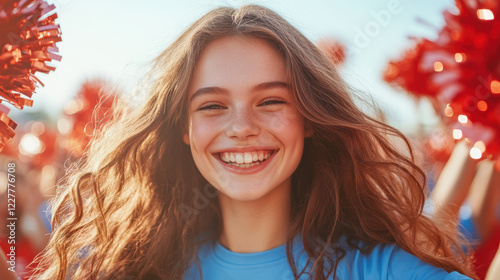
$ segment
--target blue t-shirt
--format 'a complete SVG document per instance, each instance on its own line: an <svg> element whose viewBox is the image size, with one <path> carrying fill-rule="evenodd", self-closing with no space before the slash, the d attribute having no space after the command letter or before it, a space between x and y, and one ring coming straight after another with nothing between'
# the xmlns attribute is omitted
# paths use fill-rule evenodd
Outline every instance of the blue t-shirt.
<svg viewBox="0 0 500 280"><path fill-rule="evenodd" d="M350 248L341 238L340 244L346 251L346 255L340 262L337 269L337 279L442 279L451 280L472 279L456 272L448 273L444 269L435 267L406 252L396 245L380 244L368 255L363 254L358 250ZM203 243L198 250L199 258L204 280L224 280L228 279L249 280L285 280L293 279L293 274L286 256L286 244L266 251L253 253L236 253L229 250L216 241ZM304 268L308 258L302 244L302 238L299 234L294 240L293 255L299 272ZM184 275L184 280L196 280L200 279L198 267L193 263ZM303 275L300 279L307 279L307 274Z"/></svg>

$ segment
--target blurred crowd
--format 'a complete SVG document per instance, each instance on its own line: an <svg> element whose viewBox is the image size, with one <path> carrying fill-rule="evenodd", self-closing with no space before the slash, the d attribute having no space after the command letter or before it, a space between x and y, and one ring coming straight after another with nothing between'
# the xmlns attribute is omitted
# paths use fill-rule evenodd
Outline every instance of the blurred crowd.
<svg viewBox="0 0 500 280"><path fill-rule="evenodd" d="M31 275L30 269L36 268L36 263L32 263L36 255L40 253L46 246L52 230L49 200L55 196L57 189L57 185L64 185L61 181L74 162L83 156L85 148L88 144L95 130L106 122L110 118L113 99L110 88L103 80L94 79L84 82L75 98L66 104L61 115L55 122L34 120L24 122L17 126L15 137L7 142L0 156L0 247L7 258L7 268L0 268L0 279L6 279L1 273L8 273L11 250L11 246L15 246L15 273L24 279ZM7 227L13 221L15 226Z"/></svg>

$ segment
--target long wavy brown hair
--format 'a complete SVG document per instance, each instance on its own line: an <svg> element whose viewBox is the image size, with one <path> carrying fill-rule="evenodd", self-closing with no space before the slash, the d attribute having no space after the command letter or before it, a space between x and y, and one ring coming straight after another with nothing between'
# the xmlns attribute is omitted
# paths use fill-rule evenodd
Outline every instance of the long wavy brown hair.
<svg viewBox="0 0 500 280"><path fill-rule="evenodd" d="M352 92L336 71L335 67L319 49L279 15L264 7L249 4L240 8L218 8L206 14L191 26L157 58L144 84L140 105L117 111L117 116L95 138L85 156L69 171L52 204L54 230L49 244L40 259L38 279L62 280L70 275L72 279L123 279L127 274L142 279L180 279L191 264L197 263L196 250L205 240L217 238L221 231L220 213L216 193L196 168L188 146L183 143L182 136L187 123L187 89L200 53L210 41L225 36L244 35L265 40L279 51L286 61L288 79L294 100L314 135L306 139L302 160L292 177L292 208L287 245L288 260L296 278L302 272L296 268L291 251L292 238L300 232L313 269L314 279L326 279L326 275L335 275L336 268L345 251L335 245L341 236L347 237L348 244L367 253L379 243L395 244L428 263L452 271L472 275L455 233L438 228L434 222L422 214L425 197L425 175L414 162L409 143L399 131L365 114L355 104ZM410 152L405 154L396 149L389 138L402 139Z"/></svg>

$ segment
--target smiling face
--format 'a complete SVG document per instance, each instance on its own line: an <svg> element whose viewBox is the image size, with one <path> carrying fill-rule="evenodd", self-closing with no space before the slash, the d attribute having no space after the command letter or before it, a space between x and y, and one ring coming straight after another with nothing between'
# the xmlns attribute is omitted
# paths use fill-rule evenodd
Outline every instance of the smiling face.
<svg viewBox="0 0 500 280"><path fill-rule="evenodd" d="M201 54L189 87L188 104L189 119L187 131L184 136L184 142L190 146L194 162L204 178L217 189L220 195L239 201L252 201L263 197L278 188L290 188L291 176L297 167L302 156L304 140L304 117L297 111L287 84L285 60L267 41L246 36L232 36L214 40L209 43Z"/></svg>

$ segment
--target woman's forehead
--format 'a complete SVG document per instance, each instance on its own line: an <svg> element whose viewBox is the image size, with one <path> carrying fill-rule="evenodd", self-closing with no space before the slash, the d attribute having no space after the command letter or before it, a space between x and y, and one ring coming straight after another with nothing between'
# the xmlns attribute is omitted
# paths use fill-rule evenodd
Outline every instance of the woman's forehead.
<svg viewBox="0 0 500 280"><path fill-rule="evenodd" d="M191 80L189 91L191 96L198 88L209 87L221 87L231 89L245 87L252 87L263 82L276 81L287 82L287 77L286 64L282 56L271 44L264 40L248 36L238 36L240 35L220 38L212 41L205 47L201 54L194 70L193 78Z"/></svg>

